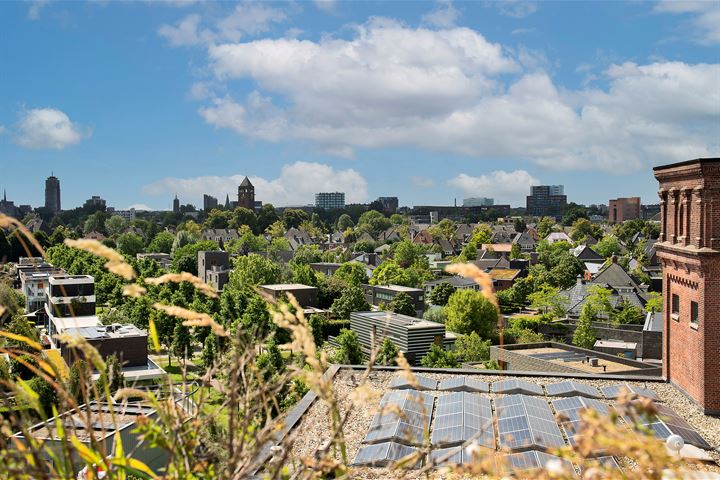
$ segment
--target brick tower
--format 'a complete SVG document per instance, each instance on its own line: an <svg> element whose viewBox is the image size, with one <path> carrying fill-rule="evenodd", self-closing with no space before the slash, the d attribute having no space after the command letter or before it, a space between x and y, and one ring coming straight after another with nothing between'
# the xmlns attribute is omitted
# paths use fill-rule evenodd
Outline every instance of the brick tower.
<svg viewBox="0 0 720 480"><path fill-rule="evenodd" d="M238 188L238 202L237 206L249 209L249 210L254 211L255 207L255 194L254 187L246 176Z"/></svg>
<svg viewBox="0 0 720 480"><path fill-rule="evenodd" d="M663 333L663 371L666 378L681 389L709 414L720 414L720 158L704 158L655 167L654 174L660 185L661 231L659 241L654 245L663 265L664 328Z"/></svg>

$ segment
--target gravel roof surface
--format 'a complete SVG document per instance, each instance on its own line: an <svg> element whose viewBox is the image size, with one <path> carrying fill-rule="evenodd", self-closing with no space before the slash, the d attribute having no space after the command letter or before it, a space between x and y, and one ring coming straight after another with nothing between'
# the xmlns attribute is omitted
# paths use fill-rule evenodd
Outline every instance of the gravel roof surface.
<svg viewBox="0 0 720 480"><path fill-rule="evenodd" d="M708 453L715 459L716 464L704 464L701 469L720 473L720 419L704 415L698 407L670 384L658 382L574 379L579 382L594 386L599 388L620 383L625 383L649 388L656 392L664 404L671 408L701 434L714 450ZM377 411L380 399L387 390L390 379L397 373L393 371L375 371L370 374L368 385L372 392L371 399L362 405L355 406L350 414L344 430L347 448L348 462L352 462L370 425L373 415ZM299 423L290 434L294 440L290 458L312 458L317 449L322 447L330 436L331 426L326 406L321 402L316 400L303 416ZM342 413L346 412L351 403L349 397L361 382L364 371L341 368L336 375L333 383ZM414 478L413 472L394 472L386 468L352 467L352 478L369 479L404 478ZM510 377L499 375L478 374L471 376L479 380L492 382L510 378L516 378L539 384L555 383L568 379L555 377ZM441 380L453 377L458 375L420 372L419 375ZM621 463L625 469L632 464L628 459L621 459ZM439 391L428 391L437 397L446 393ZM503 395L490 393L490 397L499 397Z"/></svg>

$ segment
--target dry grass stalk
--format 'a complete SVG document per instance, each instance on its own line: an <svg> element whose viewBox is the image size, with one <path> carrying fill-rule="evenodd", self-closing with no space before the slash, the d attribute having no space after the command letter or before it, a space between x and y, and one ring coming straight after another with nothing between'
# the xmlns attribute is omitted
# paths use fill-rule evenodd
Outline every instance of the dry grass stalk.
<svg viewBox="0 0 720 480"><path fill-rule="evenodd" d="M227 337L229 334L224 327L213 320L211 316L205 313L198 312L173 305L166 305L158 303L153 304L153 308L164 312L169 315L184 319L183 324L184 326L195 327L210 327L213 333L218 336Z"/></svg>
<svg viewBox="0 0 720 480"><path fill-rule="evenodd" d="M91 239L65 239L65 244L70 247L80 249L109 260L104 265L107 270L120 276L128 280L132 280L136 275L132 266L125 262L124 257L119 253L111 248L107 247L98 241Z"/></svg>
<svg viewBox="0 0 720 480"><path fill-rule="evenodd" d="M132 284L124 285L122 295L131 297L138 298L142 296L148 291L143 287L135 283Z"/></svg>
<svg viewBox="0 0 720 480"><path fill-rule="evenodd" d="M22 234L33 246L42 257L46 257L45 251L33 235L22 222L12 217L0 213L0 228L5 228L7 229L14 228ZM17 236L23 245L25 250L30 256L30 252L21 237Z"/></svg>
<svg viewBox="0 0 720 480"><path fill-rule="evenodd" d="M492 279L489 274L485 272L475 265L471 263L455 263L447 266L445 269L448 273L454 273L472 280L481 287L481 292L485 298L491 302L499 313L499 305L496 297L494 293L494 289Z"/></svg>
<svg viewBox="0 0 720 480"><path fill-rule="evenodd" d="M205 295L212 298L217 298L218 296L214 288L204 282L198 277L187 272L183 272L178 274L174 273L170 273L154 278L148 278L144 279L145 284L158 285L170 282L179 283L184 282L188 282Z"/></svg>

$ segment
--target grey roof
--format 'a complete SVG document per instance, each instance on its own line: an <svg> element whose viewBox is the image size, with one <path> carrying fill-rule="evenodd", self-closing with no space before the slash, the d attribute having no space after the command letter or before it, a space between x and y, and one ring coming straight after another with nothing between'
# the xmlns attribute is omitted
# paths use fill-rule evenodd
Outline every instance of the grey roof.
<svg viewBox="0 0 720 480"><path fill-rule="evenodd" d="M571 250L571 253L577 258L582 261L595 261L593 260L602 261L606 259L600 255L596 252L590 247L586 245L581 245Z"/></svg>
<svg viewBox="0 0 720 480"><path fill-rule="evenodd" d="M597 274L593 280L593 283L607 284L614 288L617 287L631 287L639 290L639 286L635 281L618 263L610 263L606 268Z"/></svg>
<svg viewBox="0 0 720 480"><path fill-rule="evenodd" d="M448 283L456 288L460 288L474 286L475 282L472 280L464 277L458 276L451 276L447 277L444 277L426 282L425 285L427 287L434 287L439 285L442 283Z"/></svg>
<svg viewBox="0 0 720 480"><path fill-rule="evenodd" d="M251 187L253 186L247 176L245 176L245 177L242 182L241 181L240 187Z"/></svg>

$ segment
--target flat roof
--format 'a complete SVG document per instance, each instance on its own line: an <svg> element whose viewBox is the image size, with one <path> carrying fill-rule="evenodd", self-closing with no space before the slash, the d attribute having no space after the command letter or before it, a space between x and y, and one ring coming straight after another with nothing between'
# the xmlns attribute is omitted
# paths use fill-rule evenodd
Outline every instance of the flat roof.
<svg viewBox="0 0 720 480"><path fill-rule="evenodd" d="M399 285L389 284L391 285L370 285L370 286L378 288L383 288L395 291L409 292L413 292L424 291L424 290L417 288L410 287Z"/></svg>
<svg viewBox="0 0 720 480"><path fill-rule="evenodd" d="M598 366L593 366L583 361L588 354L554 347L540 347L536 348L519 349L507 350L519 354L560 365L570 367L590 373L596 373L600 374L636 370L641 370L641 368L613 361L601 356L602 352L595 352L598 359L599 359ZM603 371L602 366L606 366L606 370Z"/></svg>
<svg viewBox="0 0 720 480"><path fill-rule="evenodd" d="M76 329L80 328L101 326L102 324L98 316L71 317L60 317L52 316L51 319L58 330L63 332L69 329Z"/></svg>
<svg viewBox="0 0 720 480"><path fill-rule="evenodd" d="M96 340L106 338L146 337L147 333L133 325L127 324L113 326L111 325L98 325L68 328L64 332L73 335L78 335L83 337L88 340Z"/></svg>
<svg viewBox="0 0 720 480"><path fill-rule="evenodd" d="M628 342L616 340L597 340L595 343L595 347L618 348L635 350L637 347L637 343L633 342Z"/></svg>
<svg viewBox="0 0 720 480"><path fill-rule="evenodd" d="M492 279L499 280L512 280L520 274L521 270L517 269L497 269L497 268L490 271L489 274Z"/></svg>
<svg viewBox="0 0 720 480"><path fill-rule="evenodd" d="M659 166L653 167L653 170L656 171L667 169L699 163L716 163L720 162L720 158L713 157L711 158L698 158Z"/></svg>
<svg viewBox="0 0 720 480"><path fill-rule="evenodd" d="M461 369L436 369L413 368L415 374L436 381L450 380L463 385L461 377L465 376L475 382L488 382L491 387L490 393L484 392L476 394L484 401L489 398L492 402L491 418L497 418L499 400L509 396L492 391L493 384L504 380L515 379L537 385L545 386L570 380L592 390L616 386L620 384L649 389L659 397L662 408L667 407L682 417L713 449L705 452L716 462L696 465L688 465L688 469L720 472L720 435L720 418L707 416L674 386L659 379L655 381L643 381L628 375L626 380L609 379L587 375L575 376L549 373L536 375L513 372ZM382 398L401 391L390 389L391 380L398 375L398 368L375 366L368 374L366 383L362 386L364 366L335 366L328 372L332 379L332 385L341 415L349 415L344 432L349 464L353 462L361 448L370 444L364 442L371 428L374 417L380 411ZM293 420L292 428L289 432L289 455L291 459L310 458L329 441L329 433L332 429L325 404L319 401L299 406L299 412L290 412ZM404 478L425 478L418 469L397 471L389 467L358 466L350 466L349 475L355 478L371 479ZM435 432L440 398L454 393L434 389L422 391L422 395L430 395L436 406L427 420L428 438ZM548 409L557 409L554 402L565 398L549 396L543 388L543 394L530 397L538 400ZM616 457L622 469L632 469L635 462L625 457ZM363 400L359 406L353 399L357 388L363 388ZM613 404L613 400L600 395L597 401L607 405ZM495 455L502 453L497 443L488 453ZM556 416L554 420L565 435L565 427ZM569 442L564 434L561 438L564 446ZM494 442L500 440L500 435L496 433ZM408 441L400 439L394 441L404 444ZM497 432L497 423L493 422L493 430ZM432 449L443 448L431 445Z"/></svg>
<svg viewBox="0 0 720 480"><path fill-rule="evenodd" d="M380 311L352 312L351 315L359 315L361 316L380 320L388 324L393 324L401 326L404 326L409 329L435 327L444 327L443 324L419 318L388 311Z"/></svg>

